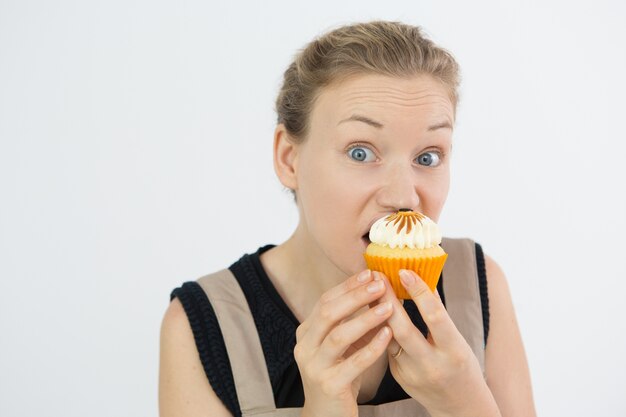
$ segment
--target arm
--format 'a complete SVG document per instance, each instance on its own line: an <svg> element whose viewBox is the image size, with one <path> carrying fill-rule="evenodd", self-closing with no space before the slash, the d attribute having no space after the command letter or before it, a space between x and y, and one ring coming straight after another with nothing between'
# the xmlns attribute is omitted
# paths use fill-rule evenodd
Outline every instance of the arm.
<svg viewBox="0 0 626 417"><path fill-rule="evenodd" d="M497 403L502 415L506 417L528 416L532 417L536 416L533 399L529 370L521 337L514 310L508 286L504 273L494 260L485 255L485 264L488 283L488 290L490 313L490 330L487 343L485 363L487 383Z"/></svg>
<svg viewBox="0 0 626 417"><path fill-rule="evenodd" d="M164 316L161 328L160 345L159 408L161 417L184 416L197 416L202 415L218 417L233 417L214 392L206 376L198 355L192 331L185 312L179 300L175 298L170 304Z"/></svg>

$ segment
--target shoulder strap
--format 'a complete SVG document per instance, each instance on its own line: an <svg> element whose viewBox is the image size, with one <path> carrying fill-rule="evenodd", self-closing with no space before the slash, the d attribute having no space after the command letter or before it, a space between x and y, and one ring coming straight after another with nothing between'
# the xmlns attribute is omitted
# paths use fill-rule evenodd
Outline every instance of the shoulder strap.
<svg viewBox="0 0 626 417"><path fill-rule="evenodd" d="M443 269L443 285L447 311L458 329L472 349L478 360L484 375L485 369L485 350L481 300L476 260L475 242L470 239L459 239L443 238L441 245L449 255Z"/></svg>
<svg viewBox="0 0 626 417"><path fill-rule="evenodd" d="M216 314L227 350L233 374L233 378L242 415L258 414L275 410L274 398L262 348L256 327L246 299L235 277L229 269L224 269L213 274L207 275L197 280L198 284L203 288Z"/></svg>

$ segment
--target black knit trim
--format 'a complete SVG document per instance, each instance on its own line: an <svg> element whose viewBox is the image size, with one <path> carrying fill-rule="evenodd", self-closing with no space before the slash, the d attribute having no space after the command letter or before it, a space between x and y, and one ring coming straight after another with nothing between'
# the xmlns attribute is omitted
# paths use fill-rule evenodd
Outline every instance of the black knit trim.
<svg viewBox="0 0 626 417"><path fill-rule="evenodd" d="M293 352L296 342L295 335L298 321L273 286L260 260L260 255L274 246L266 245L253 254L243 256L229 267L239 284L250 308L259 337L275 399L276 406L280 407L279 403L286 390L292 392L293 390L302 392L302 398L290 396L290 401L298 401L294 403L288 403L287 407L302 406L304 400L301 379L297 379L295 387L285 386L281 383L282 379L289 367L294 365L295 361Z"/></svg>
<svg viewBox="0 0 626 417"><path fill-rule="evenodd" d="M260 260L260 255L276 246L274 245L267 245L262 247L255 253L250 256L249 259L266 293L274 303L293 324L296 328L300 323L293 313L282 298L272 283Z"/></svg>
<svg viewBox="0 0 626 417"><path fill-rule="evenodd" d="M481 302L484 334L484 342L486 347L488 336L490 323L489 300L484 254L481 245L475 242L476 259Z"/></svg>
<svg viewBox="0 0 626 417"><path fill-rule="evenodd" d="M180 287L173 290L170 296L170 301L175 297L179 298L188 318L193 334L203 368L214 391L234 417L242 417L240 406L236 394L232 371L224 341L216 315L206 294L200 285L196 282L191 281L185 283Z"/></svg>

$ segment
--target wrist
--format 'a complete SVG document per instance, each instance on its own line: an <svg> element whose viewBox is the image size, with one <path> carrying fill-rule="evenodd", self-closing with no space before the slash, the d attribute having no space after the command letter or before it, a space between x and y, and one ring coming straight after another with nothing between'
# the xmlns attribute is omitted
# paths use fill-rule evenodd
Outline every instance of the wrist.
<svg viewBox="0 0 626 417"><path fill-rule="evenodd" d="M499 408L491 392L485 383L484 389L479 393L475 393L467 392L463 394L464 399L458 403L452 401L447 403L445 409L436 407L426 407L432 417L456 417L460 416L467 417L502 417ZM468 402L467 398L472 398Z"/></svg>

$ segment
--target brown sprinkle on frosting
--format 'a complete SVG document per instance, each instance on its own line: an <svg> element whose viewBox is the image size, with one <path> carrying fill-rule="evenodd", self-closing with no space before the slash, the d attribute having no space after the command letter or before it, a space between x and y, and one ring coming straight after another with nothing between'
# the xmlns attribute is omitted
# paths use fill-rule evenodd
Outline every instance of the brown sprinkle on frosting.
<svg viewBox="0 0 626 417"><path fill-rule="evenodd" d="M421 225L421 220L426 217L420 213L403 209L397 212L386 217L385 220L387 221L386 225L392 222L394 226L398 226L397 229L397 233L400 234L402 229L406 228L406 234L410 233L414 225L415 225L419 222Z"/></svg>

